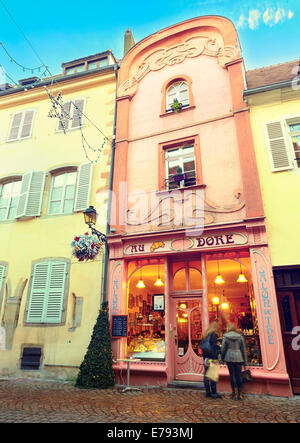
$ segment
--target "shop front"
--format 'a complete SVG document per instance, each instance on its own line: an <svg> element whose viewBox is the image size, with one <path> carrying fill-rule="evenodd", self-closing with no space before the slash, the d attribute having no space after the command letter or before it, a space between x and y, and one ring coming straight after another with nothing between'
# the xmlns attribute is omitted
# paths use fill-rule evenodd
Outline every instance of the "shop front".
<svg viewBox="0 0 300 443"><path fill-rule="evenodd" d="M212 321L218 321L221 340L229 323L235 323L245 337L249 368L255 380L245 386L245 392L267 393L291 396L290 382L286 371L271 270L269 265L268 248L262 244L255 244L253 230L235 226L231 228L211 231L207 235L187 237L184 233L157 233L129 239L116 236L110 238L111 261L110 266L110 314L127 316L127 336L112 338L115 360L135 359L131 366L131 384L136 385L166 385L175 380L202 382L204 367L199 345L204 331ZM219 391L230 391L229 376L227 366L221 363ZM115 366L117 381L122 384L126 378L126 363L119 361Z"/></svg>

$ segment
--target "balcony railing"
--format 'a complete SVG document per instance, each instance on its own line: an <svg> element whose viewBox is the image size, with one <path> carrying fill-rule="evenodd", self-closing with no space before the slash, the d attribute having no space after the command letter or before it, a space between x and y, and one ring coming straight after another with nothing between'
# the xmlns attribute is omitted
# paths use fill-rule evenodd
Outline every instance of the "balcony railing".
<svg viewBox="0 0 300 443"><path fill-rule="evenodd" d="M196 183L196 171L194 170L190 170L192 171L188 171L181 174L170 174L168 178L165 181L165 188L169 190L178 189L195 185Z"/></svg>

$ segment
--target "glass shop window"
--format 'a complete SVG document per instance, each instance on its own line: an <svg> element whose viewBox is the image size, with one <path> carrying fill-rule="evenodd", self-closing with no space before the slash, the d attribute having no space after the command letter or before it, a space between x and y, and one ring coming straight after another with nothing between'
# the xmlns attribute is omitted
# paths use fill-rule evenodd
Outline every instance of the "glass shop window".
<svg viewBox="0 0 300 443"><path fill-rule="evenodd" d="M240 258L237 253L236 259L228 259L222 258L218 260L213 256L206 256L206 265L209 311L209 324L213 321L218 321L220 330L220 339L226 332L228 324L235 323L239 330L243 335L245 339L249 365L261 365L262 363L256 306L252 281L251 265L250 258L245 252Z"/></svg>
<svg viewBox="0 0 300 443"><path fill-rule="evenodd" d="M201 260L189 260L187 261L175 262L172 264L173 280L173 292L187 292L201 290L203 287L202 275L201 270Z"/></svg>
<svg viewBox="0 0 300 443"><path fill-rule="evenodd" d="M164 269L164 262L157 262L149 264L134 262L129 263L128 270L129 283L128 286L128 323L127 346L127 358L131 357L151 361L165 361L165 305L164 286L165 282Z"/></svg>

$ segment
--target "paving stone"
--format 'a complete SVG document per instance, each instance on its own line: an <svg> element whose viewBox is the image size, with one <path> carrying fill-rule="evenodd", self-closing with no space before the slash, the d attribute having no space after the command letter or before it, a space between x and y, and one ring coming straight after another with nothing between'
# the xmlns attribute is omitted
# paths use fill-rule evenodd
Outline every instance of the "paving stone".
<svg viewBox="0 0 300 443"><path fill-rule="evenodd" d="M140 391L129 391L122 394L120 386L104 390L88 389L88 390L76 388L73 383L69 382L9 378L0 380L0 423L7 423L159 423L282 423L300 423L300 397L295 397L291 399L259 395L246 395L244 401L233 401L228 393L221 399L214 400L206 398L203 390L167 388L145 388Z"/></svg>

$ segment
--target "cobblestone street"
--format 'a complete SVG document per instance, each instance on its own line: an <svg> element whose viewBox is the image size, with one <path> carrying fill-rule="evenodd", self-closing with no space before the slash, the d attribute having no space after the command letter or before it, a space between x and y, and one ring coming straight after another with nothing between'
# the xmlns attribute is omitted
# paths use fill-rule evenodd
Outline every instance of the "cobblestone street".
<svg viewBox="0 0 300 443"><path fill-rule="evenodd" d="M225 394L222 399L214 400L206 399L203 391L188 389L160 388L145 388L140 391L130 391L123 393L119 387L106 390L86 390L75 388L73 383L69 382L46 381L29 379L0 379L0 423L156 423L300 423L300 396L291 399L256 395L247 395L243 401L231 400L229 394Z"/></svg>

